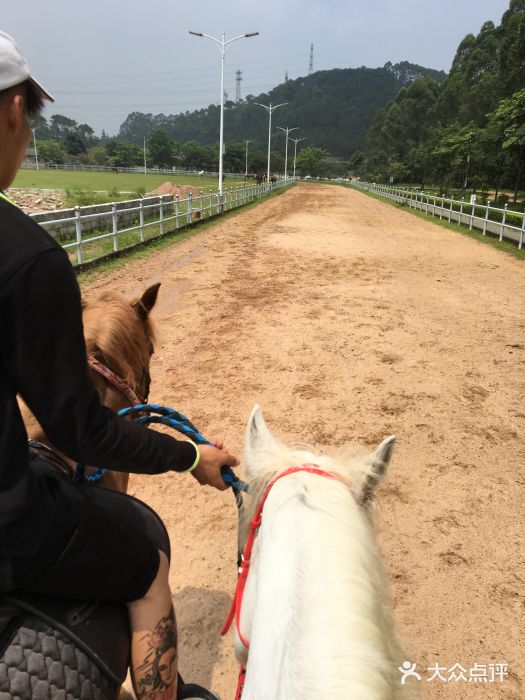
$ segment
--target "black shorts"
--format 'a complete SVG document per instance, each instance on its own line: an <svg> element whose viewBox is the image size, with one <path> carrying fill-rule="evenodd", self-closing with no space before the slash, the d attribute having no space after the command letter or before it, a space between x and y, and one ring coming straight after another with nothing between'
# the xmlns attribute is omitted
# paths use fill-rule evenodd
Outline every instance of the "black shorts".
<svg viewBox="0 0 525 700"><path fill-rule="evenodd" d="M147 592L156 576L159 566L159 550L170 556L169 539L162 521L147 505L136 499L87 482L79 484L67 479L53 469L40 478L53 479L52 486L57 492L57 507L73 507L73 527L67 532L52 532L34 558L27 559L22 556L11 557L12 576L15 589L70 599L130 602L142 598ZM37 472L44 464L33 462Z"/></svg>

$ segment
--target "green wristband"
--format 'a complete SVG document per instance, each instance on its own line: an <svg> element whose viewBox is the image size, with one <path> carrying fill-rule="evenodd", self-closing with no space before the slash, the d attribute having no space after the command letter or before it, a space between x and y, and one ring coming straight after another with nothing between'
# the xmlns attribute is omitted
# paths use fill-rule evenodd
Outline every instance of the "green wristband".
<svg viewBox="0 0 525 700"><path fill-rule="evenodd" d="M187 439L187 442L191 443L195 448L196 452L196 458L192 466L185 470L184 469L184 473L188 473L193 471L199 464L200 460L200 451L198 446L196 443L189 439Z"/></svg>

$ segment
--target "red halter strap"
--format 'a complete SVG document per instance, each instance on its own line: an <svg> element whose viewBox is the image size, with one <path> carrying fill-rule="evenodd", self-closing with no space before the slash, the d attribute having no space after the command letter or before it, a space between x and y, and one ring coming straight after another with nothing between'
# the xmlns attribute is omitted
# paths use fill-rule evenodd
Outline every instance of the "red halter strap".
<svg viewBox="0 0 525 700"><path fill-rule="evenodd" d="M323 470L316 465L305 464L299 467L292 467L275 477L268 485L263 495L255 513L250 523L249 532L241 559L236 589L227 618L221 630L221 635L225 635L230 628L234 619L238 636L245 648L249 649L250 644L243 635L240 628L240 617L244 592L249 571L252 551L257 531L261 524L262 517L262 513L266 500L271 490L277 481L291 474L301 472L305 472L318 475L327 478L339 480L339 477Z"/></svg>
<svg viewBox="0 0 525 700"><path fill-rule="evenodd" d="M120 377L113 372L105 365L98 360L92 355L88 355L88 363L91 369L95 371L103 377L122 393L130 403L130 406L134 406L142 403L142 402L130 386Z"/></svg>

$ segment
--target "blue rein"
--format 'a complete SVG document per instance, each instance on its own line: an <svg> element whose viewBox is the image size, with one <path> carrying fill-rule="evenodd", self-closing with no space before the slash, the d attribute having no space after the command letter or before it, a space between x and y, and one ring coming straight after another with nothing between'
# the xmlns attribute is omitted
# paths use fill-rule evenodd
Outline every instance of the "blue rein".
<svg viewBox="0 0 525 700"><path fill-rule="evenodd" d="M184 415L174 409L156 404L140 404L119 410L118 415L125 417L141 414L136 420L143 425L155 423L166 425L186 436L198 444L213 445L198 430L194 424ZM247 490L247 485L239 479L230 467L225 465L221 467L221 474L225 483L231 487L234 493L238 507L242 507L242 492ZM85 479L92 482L97 482L107 473L106 469L98 468L94 474L84 476L84 465L77 464L76 476L78 480Z"/></svg>

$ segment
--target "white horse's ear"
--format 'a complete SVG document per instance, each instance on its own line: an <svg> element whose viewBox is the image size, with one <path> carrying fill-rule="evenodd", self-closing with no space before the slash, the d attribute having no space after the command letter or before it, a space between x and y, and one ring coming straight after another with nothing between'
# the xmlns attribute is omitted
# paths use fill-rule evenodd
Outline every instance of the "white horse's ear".
<svg viewBox="0 0 525 700"><path fill-rule="evenodd" d="M390 436L382 442L371 456L371 466L360 487L357 495L359 503L363 505L372 500L375 490L385 474L391 459L396 438L395 436Z"/></svg>
<svg viewBox="0 0 525 700"><path fill-rule="evenodd" d="M251 476L263 466L263 460L259 458L259 454L263 451L265 452L275 445L275 438L273 437L266 424L260 406L256 404L253 409L247 425L245 444L246 460L246 469L248 476Z"/></svg>

